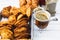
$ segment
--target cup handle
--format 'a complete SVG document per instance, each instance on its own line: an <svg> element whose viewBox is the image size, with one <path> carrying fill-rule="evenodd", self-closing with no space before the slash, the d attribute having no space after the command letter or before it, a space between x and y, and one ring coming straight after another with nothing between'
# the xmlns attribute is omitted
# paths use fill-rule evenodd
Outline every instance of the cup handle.
<svg viewBox="0 0 60 40"><path fill-rule="evenodd" d="M39 6L32 11L35 12L40 10L44 10L45 9Z"/></svg>
<svg viewBox="0 0 60 40"><path fill-rule="evenodd" d="M39 6L37 7L40 8L42 10L44 10L44 8Z"/></svg>
<svg viewBox="0 0 60 40"><path fill-rule="evenodd" d="M50 17L52 18L48 21L58 21L58 18L54 17Z"/></svg>

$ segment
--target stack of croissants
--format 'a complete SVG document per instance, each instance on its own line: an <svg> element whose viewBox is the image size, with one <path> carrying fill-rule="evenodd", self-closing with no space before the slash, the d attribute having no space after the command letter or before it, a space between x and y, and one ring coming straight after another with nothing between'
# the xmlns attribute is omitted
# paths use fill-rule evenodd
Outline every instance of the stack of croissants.
<svg viewBox="0 0 60 40"><path fill-rule="evenodd" d="M0 24L0 33L1 39L7 39L14 40L23 39L27 39L27 40L31 38L31 28L30 24L31 20L32 10L38 6L38 0L19 0L20 4L19 3L20 7L21 8L11 7L13 6L4 7L1 12L2 17L9 19L6 21L1 21Z"/></svg>

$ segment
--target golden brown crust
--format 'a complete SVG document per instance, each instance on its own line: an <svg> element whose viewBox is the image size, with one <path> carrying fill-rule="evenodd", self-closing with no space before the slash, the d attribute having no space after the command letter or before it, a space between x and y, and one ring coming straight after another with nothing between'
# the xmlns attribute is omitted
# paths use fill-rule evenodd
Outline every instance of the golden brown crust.
<svg viewBox="0 0 60 40"><path fill-rule="evenodd" d="M14 29L14 33L15 35L14 36L16 37L22 34L19 33L26 33L27 32L27 28L26 27L22 27L20 28L16 28Z"/></svg>
<svg viewBox="0 0 60 40"><path fill-rule="evenodd" d="M12 26L10 25L4 26L4 25L0 27L0 29L4 29L4 28L8 29L12 29Z"/></svg>
<svg viewBox="0 0 60 40"><path fill-rule="evenodd" d="M26 0L28 5L32 5L32 0Z"/></svg>
<svg viewBox="0 0 60 40"><path fill-rule="evenodd" d="M16 24L16 28L17 27L27 26L29 24L25 21L21 21L23 22L18 22L20 23Z"/></svg>
<svg viewBox="0 0 60 40"><path fill-rule="evenodd" d="M27 28L25 27L19 27L21 28L17 28L13 31L16 32L20 32L27 31Z"/></svg>
<svg viewBox="0 0 60 40"><path fill-rule="evenodd" d="M12 7L10 11L10 15L15 15L15 16L20 12L19 8L13 7Z"/></svg>
<svg viewBox="0 0 60 40"><path fill-rule="evenodd" d="M13 39L12 35L14 34L8 29L4 28L0 30L2 32L0 32L2 39Z"/></svg>
<svg viewBox="0 0 60 40"><path fill-rule="evenodd" d="M9 21L2 21L4 22L0 22L0 29L3 28L11 29L12 27L13 26L9 23L7 22Z"/></svg>
<svg viewBox="0 0 60 40"><path fill-rule="evenodd" d="M21 14L19 16L18 14L17 20L19 20L25 15Z"/></svg>
<svg viewBox="0 0 60 40"><path fill-rule="evenodd" d="M29 39L30 38L30 34L28 33L22 33L17 37L15 38L18 39Z"/></svg>
<svg viewBox="0 0 60 40"><path fill-rule="evenodd" d="M10 16L10 12L11 6L10 6L3 8L3 10L1 12L3 17L9 17Z"/></svg>
<svg viewBox="0 0 60 40"><path fill-rule="evenodd" d="M32 0L32 5L33 9L37 7L39 3L38 4L39 0Z"/></svg>
<svg viewBox="0 0 60 40"><path fill-rule="evenodd" d="M26 13L26 6L22 6L21 8L20 6L20 11L24 16Z"/></svg>
<svg viewBox="0 0 60 40"><path fill-rule="evenodd" d="M23 29L20 33L19 31L14 33L14 37L16 38L20 36L21 36L26 33L30 35L30 33L29 33L25 30L24 32ZM28 31L29 31L29 30L28 29Z"/></svg>
<svg viewBox="0 0 60 40"><path fill-rule="evenodd" d="M17 26L22 25L20 24L28 23L28 19L27 18L23 18L19 20L14 24Z"/></svg>
<svg viewBox="0 0 60 40"><path fill-rule="evenodd" d="M26 0L19 0L20 4L20 6L23 6L27 4Z"/></svg>
<svg viewBox="0 0 60 40"><path fill-rule="evenodd" d="M0 25L9 25L11 24L7 21L2 21L1 20Z"/></svg>
<svg viewBox="0 0 60 40"><path fill-rule="evenodd" d="M11 15L12 16L9 16L8 20L10 24L11 22L12 26L16 21L16 16L15 15Z"/></svg>
<svg viewBox="0 0 60 40"><path fill-rule="evenodd" d="M26 14L28 18L31 16L32 10L30 7L28 8L27 9Z"/></svg>

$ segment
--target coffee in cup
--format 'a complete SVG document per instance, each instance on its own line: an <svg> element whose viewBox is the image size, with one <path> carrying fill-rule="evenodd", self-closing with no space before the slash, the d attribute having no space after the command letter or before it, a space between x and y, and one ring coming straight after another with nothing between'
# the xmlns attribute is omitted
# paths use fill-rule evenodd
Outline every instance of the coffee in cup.
<svg viewBox="0 0 60 40"><path fill-rule="evenodd" d="M50 13L44 10L40 10L42 11L38 11L34 13L35 23L39 28L43 29L47 27L51 16Z"/></svg>

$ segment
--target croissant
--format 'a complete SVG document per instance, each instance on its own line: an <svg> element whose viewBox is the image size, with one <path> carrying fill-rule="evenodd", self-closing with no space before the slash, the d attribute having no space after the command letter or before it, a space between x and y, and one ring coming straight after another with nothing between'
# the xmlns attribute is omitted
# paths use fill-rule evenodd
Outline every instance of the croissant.
<svg viewBox="0 0 60 40"><path fill-rule="evenodd" d="M10 12L11 6L10 6L3 8L3 10L1 12L3 17L9 17L10 16Z"/></svg>
<svg viewBox="0 0 60 40"><path fill-rule="evenodd" d="M11 17L10 15L8 19L9 23L13 25L16 21L16 16L15 15L11 15Z"/></svg>
<svg viewBox="0 0 60 40"><path fill-rule="evenodd" d="M12 31L11 31L8 29L5 28L0 30L1 38L4 39L13 39L13 38L12 34L13 35Z"/></svg>
<svg viewBox="0 0 60 40"><path fill-rule="evenodd" d="M19 16L18 14L17 20L19 20L25 15L21 14Z"/></svg>
<svg viewBox="0 0 60 40"><path fill-rule="evenodd" d="M18 28L18 27L14 29L14 34L15 38L20 37L18 38L22 37L21 40L23 37L24 37L25 38L27 35L25 33L27 33L29 35L28 31L29 31L26 27L22 27ZM25 37L23 35L24 33L26 36ZM29 37L27 37L27 38L28 38Z"/></svg>
<svg viewBox="0 0 60 40"><path fill-rule="evenodd" d="M27 7L26 14L28 18L31 16L32 12L32 10L30 6L28 9Z"/></svg>
<svg viewBox="0 0 60 40"><path fill-rule="evenodd" d="M26 0L19 0L20 4L20 7L26 5L27 4Z"/></svg>
<svg viewBox="0 0 60 40"><path fill-rule="evenodd" d="M32 5L33 9L37 7L39 3L39 0L32 0Z"/></svg>
<svg viewBox="0 0 60 40"><path fill-rule="evenodd" d="M12 7L10 11L10 15L16 15L14 16L18 15L19 11L20 12L19 8L13 7Z"/></svg>
<svg viewBox="0 0 60 40"><path fill-rule="evenodd" d="M22 6L21 8L20 6L20 11L24 16L26 13L26 8L27 10L26 6Z"/></svg>
<svg viewBox="0 0 60 40"><path fill-rule="evenodd" d="M32 0L26 0L27 2L27 4L32 5Z"/></svg>

